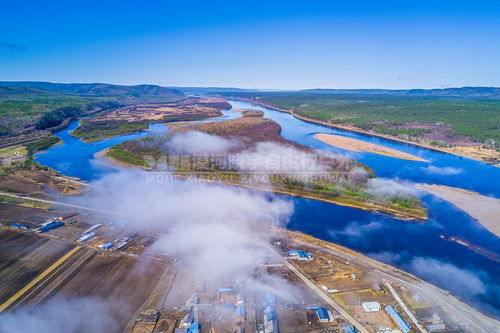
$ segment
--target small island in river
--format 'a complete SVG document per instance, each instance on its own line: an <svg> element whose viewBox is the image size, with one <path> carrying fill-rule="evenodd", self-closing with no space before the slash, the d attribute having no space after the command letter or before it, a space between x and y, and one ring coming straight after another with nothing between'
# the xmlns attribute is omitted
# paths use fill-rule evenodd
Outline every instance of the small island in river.
<svg viewBox="0 0 500 333"><path fill-rule="evenodd" d="M280 134L281 128L278 124L254 111L242 111L243 117L225 121L209 122L194 126L173 126L168 133L125 142L114 146L105 152L106 156L118 162L151 170L167 167L180 177L194 177L208 181L216 180L223 183L324 201L357 208L388 213L408 219L427 219L427 212L418 198L410 194L380 193L373 181L375 177L372 170L366 166L345 156L314 149L286 140Z"/></svg>

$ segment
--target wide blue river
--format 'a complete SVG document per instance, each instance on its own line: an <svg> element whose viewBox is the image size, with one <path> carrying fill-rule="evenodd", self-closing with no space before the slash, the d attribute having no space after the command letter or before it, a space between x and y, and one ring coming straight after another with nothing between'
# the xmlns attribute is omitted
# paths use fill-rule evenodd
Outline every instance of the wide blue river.
<svg viewBox="0 0 500 333"><path fill-rule="evenodd" d="M432 195L424 195L422 199L429 212L429 220L424 222L412 222L402 221L389 216L307 199L289 197L295 203L295 211L288 226L291 230L298 230L325 240L335 242L412 273L452 293L481 311L500 319L500 238L489 232L473 219L450 204ZM283 138L308 146L348 154L354 159L370 166L377 176L418 183L440 184L468 189L487 195L500 198L500 169L485 163L375 137L335 129L303 121L285 113L239 101L230 101L234 109L256 109L264 111L266 116L281 125ZM112 166L94 158L95 153L118 143L156 133L166 132L168 128L162 124L152 124L144 131L87 144L69 133L79 125L76 120L66 129L55 134L64 142L36 155L36 160L65 174L87 180L95 180L107 173L116 171ZM329 146L313 138L316 133L328 133L346 136L385 146L419 156L431 162L417 162L393 158L370 153L353 153ZM227 110L217 121L239 117L240 113ZM450 237L457 239L462 242L451 241ZM464 247L463 242L470 244Z"/></svg>

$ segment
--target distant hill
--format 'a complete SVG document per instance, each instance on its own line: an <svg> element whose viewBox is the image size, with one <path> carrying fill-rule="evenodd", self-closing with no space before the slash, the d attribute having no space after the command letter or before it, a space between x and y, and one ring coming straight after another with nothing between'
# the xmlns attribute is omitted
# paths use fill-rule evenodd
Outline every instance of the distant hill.
<svg viewBox="0 0 500 333"><path fill-rule="evenodd" d="M111 96L130 95L137 98L152 97L164 97L174 99L179 99L184 97L184 95L180 90L171 88L162 87L155 85L136 85L130 86L109 84L97 83L72 83L68 84L64 83L39 82L35 81L0 81L0 86L5 87L16 87L42 89L48 91L53 91L68 94L75 94L85 96Z"/></svg>
<svg viewBox="0 0 500 333"><path fill-rule="evenodd" d="M35 130L48 129L57 130L79 116L86 116L98 112L131 104L142 103L156 103L178 101L186 97L180 90L152 85L142 85L128 86L97 83L71 84L44 82L10 82L0 81L0 137L29 133Z"/></svg>
<svg viewBox="0 0 500 333"><path fill-rule="evenodd" d="M330 94L347 95L351 94L356 95L386 95L401 96L424 97L462 98L471 99L500 99L500 88L494 87L463 87L459 88L429 89L392 90L386 89L311 89L298 91L298 93L321 94Z"/></svg>
<svg viewBox="0 0 500 333"><path fill-rule="evenodd" d="M197 95L201 95L209 93L221 93L242 92L259 92L263 90L253 89L232 88L230 87L170 87L170 88L179 90L186 94Z"/></svg>

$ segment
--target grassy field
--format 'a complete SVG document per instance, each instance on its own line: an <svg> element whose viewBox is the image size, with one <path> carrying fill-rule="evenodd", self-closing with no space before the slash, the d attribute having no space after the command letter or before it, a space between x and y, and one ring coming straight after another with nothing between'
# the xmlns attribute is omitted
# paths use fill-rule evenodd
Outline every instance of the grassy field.
<svg viewBox="0 0 500 333"><path fill-rule="evenodd" d="M376 95L307 93L290 92L291 93L228 93L227 96L246 97L283 109L292 110L297 114L334 124L346 124L362 129L404 138L427 138L433 145L458 145L469 141L479 143L489 147L500 148L500 100L490 100L450 99L430 97Z"/></svg>
<svg viewBox="0 0 500 333"><path fill-rule="evenodd" d="M279 149L290 149L295 154L311 154L319 159L328 172L322 176L305 179L293 173L277 171L266 171L266 182L276 192L321 200L368 210L378 210L411 217L426 218L427 213L418 198L398 196L377 196L368 189L368 181L374 177L372 171L367 167L355 161L330 157L320 157L315 150L286 140L280 136L280 126L271 120L262 118L252 113L244 117L222 122L205 123L192 127L180 127L171 129L177 133L184 133L195 130L239 141L238 146L225 153L214 156L204 156L197 154L180 154L168 151L168 141L172 139L172 134L161 135L125 142L111 148L107 153L107 157L132 165L154 169L155 163L167 164L175 170L179 175L196 177L208 180L216 180L232 184L250 187L258 187L262 184L259 172L243 171L233 165L220 162L229 160L237 154L252 151L258 143L275 143ZM356 174L361 170L365 170L363 177L357 179Z"/></svg>

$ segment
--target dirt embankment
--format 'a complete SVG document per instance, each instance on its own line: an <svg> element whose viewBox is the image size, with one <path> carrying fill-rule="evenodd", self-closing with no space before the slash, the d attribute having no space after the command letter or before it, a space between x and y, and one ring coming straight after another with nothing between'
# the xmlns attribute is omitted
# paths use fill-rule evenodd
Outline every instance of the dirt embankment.
<svg viewBox="0 0 500 333"><path fill-rule="evenodd" d="M491 232L500 237L500 199L481 195L478 193L459 188L455 188L442 185L431 185L425 184L421 186L431 193L451 203L477 220L483 226Z"/></svg>
<svg viewBox="0 0 500 333"><path fill-rule="evenodd" d="M401 159L424 162L430 162L417 156L382 146L359 140L338 135L325 134L321 133L322 134L317 134L313 137L327 144L336 147L352 151L361 152L368 152Z"/></svg>

